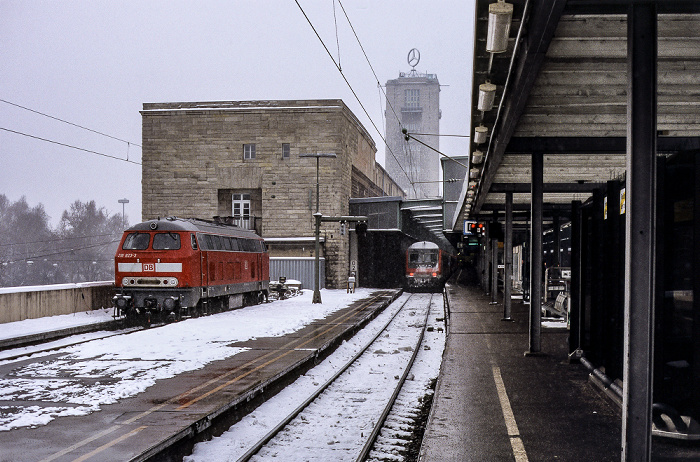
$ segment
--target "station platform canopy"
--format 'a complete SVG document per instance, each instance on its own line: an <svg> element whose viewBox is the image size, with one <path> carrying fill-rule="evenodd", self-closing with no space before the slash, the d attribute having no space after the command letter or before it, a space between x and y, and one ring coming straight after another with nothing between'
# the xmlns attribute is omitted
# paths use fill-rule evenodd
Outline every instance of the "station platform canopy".
<svg viewBox="0 0 700 462"><path fill-rule="evenodd" d="M477 175L465 184L449 227L455 232L461 231L464 220L491 217L504 211L507 193L512 193L515 222L528 220L531 200L531 158L533 153L543 154L543 189L544 219L568 209L573 200L586 201L593 191L609 180L625 178L629 114L628 67L628 12L633 1L551 0L507 0L512 7L504 50L488 51L489 7L495 0L477 0L470 131L474 141L471 146L470 167ZM657 13L657 86L656 99L657 131L646 135L656 137L657 154L661 155L700 150L700 81L696 78L700 71L700 3L695 0L649 2ZM479 97L493 97L493 103L479 108Z"/></svg>

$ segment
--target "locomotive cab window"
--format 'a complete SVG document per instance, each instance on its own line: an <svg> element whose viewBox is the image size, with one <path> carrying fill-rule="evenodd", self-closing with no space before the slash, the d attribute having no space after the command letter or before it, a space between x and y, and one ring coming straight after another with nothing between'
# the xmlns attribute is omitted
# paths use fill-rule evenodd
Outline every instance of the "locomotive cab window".
<svg viewBox="0 0 700 462"><path fill-rule="evenodd" d="M409 256L409 262L412 264L428 264L433 265L437 263L438 257L437 252L430 252L426 253L411 253Z"/></svg>
<svg viewBox="0 0 700 462"><path fill-rule="evenodd" d="M181 246L180 239L180 235L176 233L158 233L154 235L153 242L153 250L179 250Z"/></svg>
<svg viewBox="0 0 700 462"><path fill-rule="evenodd" d="M146 233L135 233L129 233L126 238L122 247L123 250L143 250L148 249L150 241L150 234Z"/></svg>

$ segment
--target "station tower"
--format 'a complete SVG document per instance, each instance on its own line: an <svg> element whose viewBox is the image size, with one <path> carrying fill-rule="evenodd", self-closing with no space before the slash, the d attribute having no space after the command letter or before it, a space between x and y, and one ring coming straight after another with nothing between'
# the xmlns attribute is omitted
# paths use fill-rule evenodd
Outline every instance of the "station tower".
<svg viewBox="0 0 700 462"><path fill-rule="evenodd" d="M434 149L439 151L439 121L441 117L439 102L440 85L436 74L426 74L417 72L415 68L420 59L420 52L414 48L408 53L408 64L413 68L409 73L401 72L398 79L389 80L386 84L386 145L385 161L386 169L390 176L404 191L408 199L434 198L440 196L439 177L439 156L437 152L411 138L407 141L401 131L403 127L413 136Z"/></svg>

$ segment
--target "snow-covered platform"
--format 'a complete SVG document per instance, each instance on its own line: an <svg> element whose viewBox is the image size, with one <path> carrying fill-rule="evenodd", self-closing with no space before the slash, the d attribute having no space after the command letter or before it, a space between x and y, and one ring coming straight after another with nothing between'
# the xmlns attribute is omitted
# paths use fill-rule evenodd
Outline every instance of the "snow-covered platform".
<svg viewBox="0 0 700 462"><path fill-rule="evenodd" d="M95 412L67 414L28 427L17 421L13 429L0 432L1 460L40 460L44 461L111 460L167 460L194 443L196 437L205 437L209 428L227 428L236 417L295 378L301 372L313 364L397 297L400 291L388 290L357 297L325 317L319 318L283 335L267 337L261 336L224 341L220 331L209 348L216 349L221 342L239 353L206 363L202 367L187 370L172 377L158 380L144 391L131 395L124 388L130 384L138 385L138 376L122 380L125 371L105 379L119 384L126 397L111 404L100 404ZM25 407L29 413L32 407L52 406L51 401L58 401L55 390L46 389L44 394L19 395L12 401L0 401L0 414L13 412L13 407ZM0 364L0 377L13 378L22 364ZM299 307L299 301L291 300L287 306L283 300L267 306L282 309ZM153 329L153 334L164 339L164 356L173 356L166 348L169 340L166 332ZM95 381L83 374L69 376L79 390L81 381ZM168 362L167 358L153 360L149 352L143 359L147 363ZM122 345L132 357L139 352L135 345ZM187 350L189 344L183 341L180 348L183 357L194 355ZM259 317L250 321L250 329L266 321ZM230 325L230 339L236 339L236 326ZM199 325L185 321L177 324L178 328ZM40 373L44 376L55 373L46 366ZM48 364L52 357L44 355L42 364ZM110 383L95 383L107 390ZM143 370L136 375L147 375L149 371ZM203 350L197 356L207 356ZM67 355L59 351L54 356ZM203 320L216 320L213 316ZM191 336L199 336L193 330ZM36 360L28 358L27 363Z"/></svg>
<svg viewBox="0 0 700 462"><path fill-rule="evenodd" d="M598 390L588 383L588 371L583 365L567 363L567 333L566 328L542 328L542 356L524 356L528 347L528 321L529 305L514 302L511 315L512 321L503 321L503 304L489 305L491 297L483 294L482 289L453 284L447 287L451 313L448 338L432 411L421 449L421 462L480 461L511 460L522 461L581 460L620 461L621 418L617 407L599 395Z"/></svg>

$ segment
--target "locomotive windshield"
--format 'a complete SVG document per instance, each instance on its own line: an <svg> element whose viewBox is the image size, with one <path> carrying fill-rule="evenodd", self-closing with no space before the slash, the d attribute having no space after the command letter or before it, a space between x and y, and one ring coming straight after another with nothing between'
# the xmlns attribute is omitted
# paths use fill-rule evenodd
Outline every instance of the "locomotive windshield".
<svg viewBox="0 0 700 462"><path fill-rule="evenodd" d="M150 241L150 235L147 233L138 233L134 232L128 234L126 238L122 247L125 250L144 250L148 248Z"/></svg>
<svg viewBox="0 0 700 462"><path fill-rule="evenodd" d="M175 233L158 233L154 235L153 244L153 250L176 250L180 249L180 235Z"/></svg>
<svg viewBox="0 0 700 462"><path fill-rule="evenodd" d="M415 265L435 265L438 260L438 255L437 251L431 251L427 252L414 252L409 255L409 263Z"/></svg>

